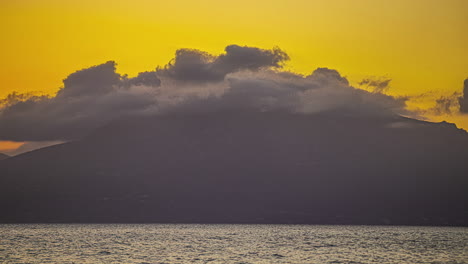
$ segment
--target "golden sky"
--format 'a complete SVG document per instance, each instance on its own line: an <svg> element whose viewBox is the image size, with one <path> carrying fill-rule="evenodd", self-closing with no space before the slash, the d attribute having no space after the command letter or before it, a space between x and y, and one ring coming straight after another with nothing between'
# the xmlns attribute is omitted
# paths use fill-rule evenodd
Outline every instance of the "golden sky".
<svg viewBox="0 0 468 264"><path fill-rule="evenodd" d="M229 1L209 0L76 0L1 0L0 19L2 39L0 43L0 76L2 83L0 98L14 91L55 93L66 76L74 71L111 60L118 62L118 72L132 76L142 71L152 70L158 65L165 65L174 55L175 50L181 48L195 48L218 54L229 44L247 45L268 48L278 46L290 55L291 60L287 65L287 69L306 74L318 67L334 68L356 85L361 79L371 76L392 78L391 87L388 93L394 95L424 95L435 98L461 91L464 79L468 77L468 1L464 0L244 0ZM468 117L456 115L432 118L436 119L447 119L468 130ZM428 107L434 100L420 100L409 103L413 107Z"/></svg>

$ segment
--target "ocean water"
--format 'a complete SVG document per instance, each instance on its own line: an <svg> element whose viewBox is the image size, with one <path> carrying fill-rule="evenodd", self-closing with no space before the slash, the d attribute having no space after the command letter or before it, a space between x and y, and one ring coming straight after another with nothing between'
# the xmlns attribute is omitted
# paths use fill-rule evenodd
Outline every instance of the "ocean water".
<svg viewBox="0 0 468 264"><path fill-rule="evenodd" d="M182 224L26 224L19 225L0 225L0 263L192 263L468 263L468 228L446 227L405 227L371 226L325 226L303 225L212 225Z"/></svg>

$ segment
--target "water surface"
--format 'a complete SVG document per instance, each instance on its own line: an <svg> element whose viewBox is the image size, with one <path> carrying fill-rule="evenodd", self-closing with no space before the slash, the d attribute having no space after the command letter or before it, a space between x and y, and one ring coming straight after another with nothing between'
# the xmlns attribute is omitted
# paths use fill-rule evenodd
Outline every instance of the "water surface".
<svg viewBox="0 0 468 264"><path fill-rule="evenodd" d="M458 263L468 263L468 228L442 227L333 226L281 225L206 225L164 224L83 224L61 225L30 224L26 225L0 225L0 263L191 263Z"/></svg>

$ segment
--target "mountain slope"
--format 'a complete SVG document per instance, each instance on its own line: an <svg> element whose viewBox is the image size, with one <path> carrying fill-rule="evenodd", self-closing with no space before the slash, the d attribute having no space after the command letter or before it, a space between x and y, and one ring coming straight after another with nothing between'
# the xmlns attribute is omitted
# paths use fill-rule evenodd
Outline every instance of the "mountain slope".
<svg viewBox="0 0 468 264"><path fill-rule="evenodd" d="M0 160L3 160L8 158L11 156L5 155L7 154L0 153Z"/></svg>
<svg viewBox="0 0 468 264"><path fill-rule="evenodd" d="M118 121L101 128L82 140L41 149L0 162L0 222L179 222L357 224L468 225L467 209L468 199L468 134L447 123L436 124L395 116L381 117L348 115L341 113L328 113L305 115L282 112L229 112L221 113L175 114Z"/></svg>

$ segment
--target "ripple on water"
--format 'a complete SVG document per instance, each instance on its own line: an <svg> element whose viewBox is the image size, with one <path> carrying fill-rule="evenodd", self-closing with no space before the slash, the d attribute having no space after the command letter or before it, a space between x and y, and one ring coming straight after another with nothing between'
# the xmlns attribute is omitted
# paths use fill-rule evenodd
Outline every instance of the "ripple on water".
<svg viewBox="0 0 468 264"><path fill-rule="evenodd" d="M317 263L450 263L454 264L468 263L468 228L430 227L327 226L269 225L187 225L165 224L122 225L116 224L104 225L0 225L0 263L134 263L139 264L152 263Z"/></svg>

